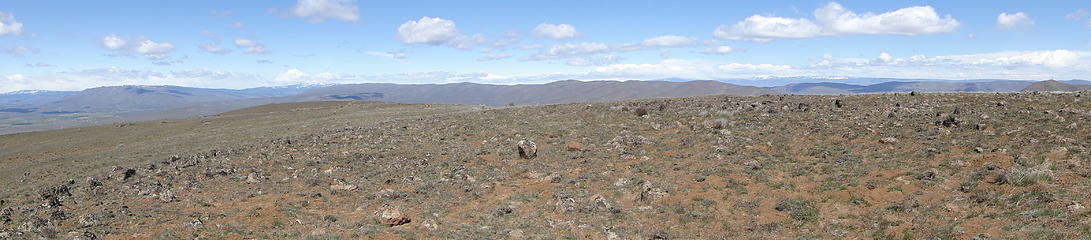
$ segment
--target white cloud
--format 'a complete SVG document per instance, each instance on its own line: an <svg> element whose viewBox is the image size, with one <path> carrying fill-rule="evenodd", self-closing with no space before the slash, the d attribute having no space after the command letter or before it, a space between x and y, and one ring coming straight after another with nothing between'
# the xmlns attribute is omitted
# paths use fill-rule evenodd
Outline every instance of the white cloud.
<svg viewBox="0 0 1091 240"><path fill-rule="evenodd" d="M735 50L731 47L726 45L720 45L722 46L717 46L708 48L703 51L702 53L714 55L726 55L731 53Z"/></svg>
<svg viewBox="0 0 1091 240"><path fill-rule="evenodd" d="M453 21L437 17L433 18L425 16L418 20L410 20L400 25L397 32L396 38L404 43L411 44L424 44L437 46L442 45L447 45L455 48L464 49L471 49L486 41L480 34L470 35L466 35L460 32Z"/></svg>
<svg viewBox="0 0 1091 240"><path fill-rule="evenodd" d="M445 44L462 35L457 29L455 23L450 20L439 18L431 18L426 16L417 21L411 20L406 22L399 26L397 37L402 42L411 44L418 43L433 45L440 45Z"/></svg>
<svg viewBox="0 0 1091 240"><path fill-rule="evenodd" d="M551 24L544 23L540 24L532 30L533 34L541 38L558 39L567 39L576 37L578 34L575 27L571 25L565 24Z"/></svg>
<svg viewBox="0 0 1091 240"><path fill-rule="evenodd" d="M37 68L48 67L52 67L53 65L46 63L42 62L38 62L36 63L29 63L25 64L26 67L31 68Z"/></svg>
<svg viewBox="0 0 1091 240"><path fill-rule="evenodd" d="M203 44L199 46L199 50L200 49L206 52L218 55L225 55L230 53L232 51L229 49L222 48L217 45L218 44L210 43L206 43L208 44Z"/></svg>
<svg viewBox="0 0 1091 240"><path fill-rule="evenodd" d="M282 85L287 84L314 83L328 83L336 79L341 78L331 73L326 72L315 74L309 74L294 68L285 71L274 76L273 83Z"/></svg>
<svg viewBox="0 0 1091 240"><path fill-rule="evenodd" d="M1091 15L1089 12L1083 9L1077 9L1076 11L1066 14L1065 17L1066 19L1074 21L1078 21L1083 19Z"/></svg>
<svg viewBox="0 0 1091 240"><path fill-rule="evenodd" d="M885 52L879 53L876 57L867 59L855 58L838 59L827 53L816 60L817 62L808 66L797 66L762 63L740 63L685 59L665 59L655 63L633 64L613 64L597 67L590 73L575 78L580 79L658 79L666 78L715 79L750 78L769 76L832 76L949 79L1065 79L1086 78L1091 72L1091 51L1061 50L1020 51L940 56L915 55L900 57Z"/></svg>
<svg viewBox="0 0 1091 240"><path fill-rule="evenodd" d="M809 38L822 35L822 28L811 21L807 19L797 19L767 16L753 15L731 26L722 25L715 29L713 35L719 38L733 40L739 40L765 42L775 39L792 38Z"/></svg>
<svg viewBox="0 0 1091 240"><path fill-rule="evenodd" d="M308 18L313 22L319 22L323 21L327 18L332 18L350 22L357 22L359 19L358 8L355 0L298 0L294 7L290 10L292 15L303 18Z"/></svg>
<svg viewBox="0 0 1091 240"><path fill-rule="evenodd" d="M1005 12L1001 12L997 17L997 28L1002 29L1011 29L1019 27L1029 27L1034 25L1036 23L1032 19L1023 12L1018 12L1013 14L1009 14Z"/></svg>
<svg viewBox="0 0 1091 240"><path fill-rule="evenodd" d="M393 59L404 59L408 57L403 48L403 50L398 51L396 52L390 51L386 52L372 51L366 51L365 54Z"/></svg>
<svg viewBox="0 0 1091 240"><path fill-rule="evenodd" d="M696 41L696 38L674 35L663 35L644 40L641 44L647 47L681 47L690 45Z"/></svg>
<svg viewBox="0 0 1091 240"><path fill-rule="evenodd" d="M0 12L0 36L9 35L21 35L22 31L23 23L16 21L13 14L4 12Z"/></svg>
<svg viewBox="0 0 1091 240"><path fill-rule="evenodd" d="M39 49L32 47L18 45L10 47L2 49L2 53L15 57L24 57L27 53L31 53L36 54L39 52Z"/></svg>
<svg viewBox="0 0 1091 240"><path fill-rule="evenodd" d="M536 49L540 49L545 47L545 45L541 44L530 44L526 45L523 45L519 46L519 49L528 50Z"/></svg>
<svg viewBox="0 0 1091 240"><path fill-rule="evenodd" d="M485 51L490 51L500 49L504 49L519 42L519 38L517 33L513 32L507 32L504 38L492 41L488 45Z"/></svg>
<svg viewBox="0 0 1091 240"><path fill-rule="evenodd" d="M544 49L537 54L528 57L528 60L542 60L564 58L576 57L601 53L609 52L612 49L607 44L588 42L586 43L564 43L556 44L547 49Z"/></svg>
<svg viewBox="0 0 1091 240"><path fill-rule="evenodd" d="M974 54L938 56L913 55L905 57L897 57L885 52L872 59L849 58L845 59L836 59L831 56L824 56L816 63L811 65L808 70L814 73L831 74L847 76L868 76L906 78L965 79L983 78L1014 79L1082 78L1089 75L1087 58L1091 56L1091 52L1082 52L1061 49L1057 50L1027 51L1015 51Z"/></svg>
<svg viewBox="0 0 1091 240"><path fill-rule="evenodd" d="M846 9L836 2L831 2L822 8L816 9L814 13L816 20L824 26L826 31L837 35L852 34L880 34L917 35L950 32L959 26L959 22L948 15L941 18L931 6L917 6L904 8L889 12L879 14L869 13L857 14Z"/></svg>
<svg viewBox="0 0 1091 240"><path fill-rule="evenodd" d="M914 6L878 14L868 12L860 14L851 11L836 2L832 2L814 11L815 20L755 15L749 17L733 25L722 25L715 29L713 35L723 39L765 42L775 39L791 39L858 34L876 35L881 34L908 35L918 35L950 32L959 26L959 22L949 15L940 17L931 6Z"/></svg>
<svg viewBox="0 0 1091 240"><path fill-rule="evenodd" d="M162 60L168 58L168 54L176 48L173 44L166 42L158 42L151 40L145 39L142 35L135 40L131 40L112 34L103 37L98 41L103 48L117 52L122 55L136 54L152 60Z"/></svg>
<svg viewBox="0 0 1091 240"><path fill-rule="evenodd" d="M482 43L486 42L484 38L481 34L475 34L473 35L461 35L450 40L448 43L449 46L459 49L471 49Z"/></svg>
<svg viewBox="0 0 1091 240"><path fill-rule="evenodd" d="M703 79L716 79L750 77L757 75L773 73L791 74L795 72L791 66L785 65L739 63L721 63L703 60L665 59L658 63L646 64L613 64L595 68L589 75L594 77L624 79L651 79L674 78Z"/></svg>
<svg viewBox="0 0 1091 240"><path fill-rule="evenodd" d="M1023 51L1003 52L991 54L965 55L948 57L958 59L971 64L980 65L988 65L1005 67L1020 66L1043 66L1053 68L1073 67L1081 58L1081 53L1069 50L1060 50L1034 51Z"/></svg>
<svg viewBox="0 0 1091 240"><path fill-rule="evenodd" d="M134 50L139 54L148 58L157 60L166 58L168 53L175 48L173 44L162 42L155 42L151 40L144 40L139 42L136 46Z"/></svg>
<svg viewBox="0 0 1091 240"><path fill-rule="evenodd" d="M0 92L23 90L81 90L92 87L126 85L173 85L197 87L224 88L237 88L252 87L256 85L273 85L268 79L253 75L218 71L200 70L160 71L132 70L115 67L66 71L42 75L36 75L0 76Z"/></svg>
<svg viewBox="0 0 1091 240"><path fill-rule="evenodd" d="M245 53L252 54L263 54L268 53L268 51L263 44L257 42L251 39L243 38L238 38L234 40L234 43L237 47L242 48Z"/></svg>
<svg viewBox="0 0 1091 240"><path fill-rule="evenodd" d="M127 40L115 35L111 34L100 39L100 44L107 49L116 50L124 48L127 44Z"/></svg>
<svg viewBox="0 0 1091 240"><path fill-rule="evenodd" d="M476 59L478 61L491 61L505 59L511 56L507 55L509 54L501 53L487 53Z"/></svg>
<svg viewBox="0 0 1091 240"><path fill-rule="evenodd" d="M622 59L619 56L611 54L600 56L596 56L580 58L572 59L566 61L566 65L573 66L603 66L617 63Z"/></svg>

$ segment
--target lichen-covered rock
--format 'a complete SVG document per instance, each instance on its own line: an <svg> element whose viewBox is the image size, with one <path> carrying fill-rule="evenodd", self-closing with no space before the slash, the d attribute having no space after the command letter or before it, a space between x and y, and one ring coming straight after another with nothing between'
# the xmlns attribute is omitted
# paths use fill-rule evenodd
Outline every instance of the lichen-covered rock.
<svg viewBox="0 0 1091 240"><path fill-rule="evenodd" d="M517 149L519 156L524 159L532 159L537 157L537 148L536 144L532 141L527 139L523 139L518 142Z"/></svg>
<svg viewBox="0 0 1091 240"><path fill-rule="evenodd" d="M383 209L379 215L379 220L381 224L393 227L394 226L402 225L411 222L411 218L402 210L398 207L388 207Z"/></svg>

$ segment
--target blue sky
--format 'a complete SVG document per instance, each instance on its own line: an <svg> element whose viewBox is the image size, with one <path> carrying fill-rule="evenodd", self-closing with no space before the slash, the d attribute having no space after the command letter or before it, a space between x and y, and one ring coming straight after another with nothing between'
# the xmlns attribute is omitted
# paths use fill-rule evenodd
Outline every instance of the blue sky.
<svg viewBox="0 0 1091 240"><path fill-rule="evenodd" d="M235 88L310 83L384 82L415 83L477 82L507 84L544 82L567 79L595 80L658 79L664 78L719 79L804 76L963 79L1091 79L1091 2L1063 1L670 1L394 1L312 0L254 1L10 1L0 4L0 92L29 89L75 90L98 86L135 84Z"/></svg>

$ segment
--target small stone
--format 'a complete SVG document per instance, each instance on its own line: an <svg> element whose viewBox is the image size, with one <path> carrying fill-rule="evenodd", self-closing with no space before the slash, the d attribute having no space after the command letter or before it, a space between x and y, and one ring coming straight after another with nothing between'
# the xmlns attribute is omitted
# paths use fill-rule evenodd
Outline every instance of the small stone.
<svg viewBox="0 0 1091 240"><path fill-rule="evenodd" d="M400 191L392 189L382 189L376 193L376 197L386 199L396 199L401 198L406 196L406 194Z"/></svg>
<svg viewBox="0 0 1091 240"><path fill-rule="evenodd" d="M537 149L536 144L532 141L525 139L518 141L517 149L520 157L526 159L534 159L537 155Z"/></svg>
<svg viewBox="0 0 1091 240"><path fill-rule="evenodd" d="M880 143L889 144L897 143L898 141L896 138L892 137L886 137L879 140Z"/></svg>
<svg viewBox="0 0 1091 240"><path fill-rule="evenodd" d="M91 227L97 225L98 223L97 217L93 215L87 214L89 215L85 215L81 216L78 220L78 223L83 227Z"/></svg>
<svg viewBox="0 0 1091 240"><path fill-rule="evenodd" d="M982 148L980 147L976 147L972 150L974 150L974 152L979 153L983 153L986 151Z"/></svg>
<svg viewBox="0 0 1091 240"><path fill-rule="evenodd" d="M575 141L568 141L566 145L567 145L567 150L570 151L582 151L582 147L581 144Z"/></svg>
<svg viewBox="0 0 1091 240"><path fill-rule="evenodd" d="M259 177L258 177L256 173L250 173L246 178L246 183L250 183L251 184L256 183L260 183Z"/></svg>
<svg viewBox="0 0 1091 240"><path fill-rule="evenodd" d="M391 227L405 224L411 222L411 220L400 208L396 207L390 207L383 210L380 215L380 223Z"/></svg>
<svg viewBox="0 0 1091 240"><path fill-rule="evenodd" d="M508 238L511 239L527 239L527 238L522 230L517 229L508 232Z"/></svg>
<svg viewBox="0 0 1091 240"><path fill-rule="evenodd" d="M172 190L166 189L168 190L165 190L159 194L159 200L167 203L172 202L176 200L176 197Z"/></svg>
<svg viewBox="0 0 1091 240"><path fill-rule="evenodd" d="M336 181L335 183L330 185L330 189L336 191L351 191L355 190L359 187L358 186L351 184L346 184L342 181Z"/></svg>
<svg viewBox="0 0 1091 240"><path fill-rule="evenodd" d="M1078 202L1074 202L1067 206L1067 207L1072 213L1076 214L1081 212L1085 207L1079 203Z"/></svg>

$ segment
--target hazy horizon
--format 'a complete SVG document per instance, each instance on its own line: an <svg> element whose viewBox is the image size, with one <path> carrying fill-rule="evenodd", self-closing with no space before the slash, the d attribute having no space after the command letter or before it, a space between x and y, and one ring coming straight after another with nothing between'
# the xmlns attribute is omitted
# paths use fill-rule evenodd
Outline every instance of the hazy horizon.
<svg viewBox="0 0 1091 240"><path fill-rule="evenodd" d="M471 82L493 84L535 84L566 80L642 80L681 79L726 81L794 77L867 78L950 80L966 79L1043 80L1090 79L1091 64L1091 2L1042 1L1029 4L1022 2L947 2L795 1L658 3L553 1L549 2L373 2L349 0L284 0L280 1L92 2L10 2L0 9L0 93L27 90L79 90L103 86L138 85L170 85L190 87L236 89L303 84L386 83L419 84Z"/></svg>

